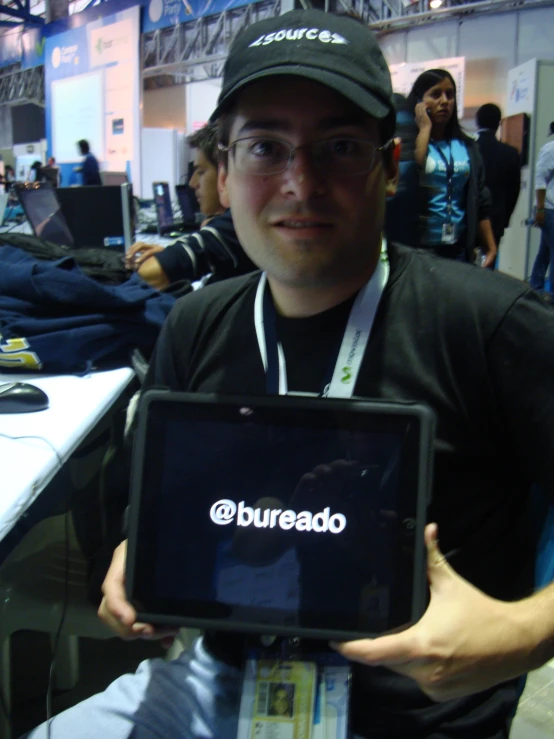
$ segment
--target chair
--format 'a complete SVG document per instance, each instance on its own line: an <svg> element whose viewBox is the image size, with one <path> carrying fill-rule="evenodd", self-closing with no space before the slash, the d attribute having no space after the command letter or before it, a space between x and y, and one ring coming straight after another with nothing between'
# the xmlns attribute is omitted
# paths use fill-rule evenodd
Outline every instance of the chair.
<svg viewBox="0 0 554 739"><path fill-rule="evenodd" d="M69 690L77 684L79 672L78 637L104 639L113 637L113 633L99 620L95 607L87 600L86 576L87 565L76 539L72 526L68 525L68 557L66 566L66 533L65 516L61 515L42 522L34 528L9 557L0 570L0 688L7 711L11 712L11 654L10 645L12 633L23 629L48 633L53 647L62 616L66 592L66 573L67 577L67 607L57 649L55 671L55 684L58 689ZM0 737L11 739L11 729L6 716L0 711Z"/></svg>

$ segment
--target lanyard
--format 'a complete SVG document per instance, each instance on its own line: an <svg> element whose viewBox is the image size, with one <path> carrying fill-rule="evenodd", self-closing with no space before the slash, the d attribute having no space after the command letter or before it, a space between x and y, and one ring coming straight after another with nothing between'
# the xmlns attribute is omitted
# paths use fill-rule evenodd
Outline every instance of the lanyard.
<svg viewBox="0 0 554 739"><path fill-rule="evenodd" d="M447 160L445 155L435 142L430 142L434 147L440 157L446 166L447 186L447 191L446 195L447 205L446 209L447 215L447 222L451 224L452 216L453 188L454 165L452 149L452 145L451 143L448 150L451 159Z"/></svg>
<svg viewBox="0 0 554 739"><path fill-rule="evenodd" d="M330 380L325 382L321 393L323 397L350 398L353 394L357 378L365 352L381 296L389 276L389 266L388 261L380 259L372 277L359 292L352 306L344 334L336 355ZM267 276L264 271L259 280L254 307L254 320L260 353L266 376L266 389L269 394L287 395L288 391L286 364L283 350L277 336L276 325L276 313L270 291L267 287Z"/></svg>

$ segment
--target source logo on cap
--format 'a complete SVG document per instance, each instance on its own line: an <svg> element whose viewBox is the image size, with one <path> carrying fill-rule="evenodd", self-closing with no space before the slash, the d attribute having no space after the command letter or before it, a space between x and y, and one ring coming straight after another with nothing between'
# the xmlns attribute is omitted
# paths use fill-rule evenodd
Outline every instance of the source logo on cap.
<svg viewBox="0 0 554 739"><path fill-rule="evenodd" d="M256 40L248 45L249 47L264 46L268 45L274 42L286 41L298 41L304 38L311 41L318 41L322 43L345 44L349 43L344 37L337 33L326 30L320 30L317 28L289 28L262 35Z"/></svg>

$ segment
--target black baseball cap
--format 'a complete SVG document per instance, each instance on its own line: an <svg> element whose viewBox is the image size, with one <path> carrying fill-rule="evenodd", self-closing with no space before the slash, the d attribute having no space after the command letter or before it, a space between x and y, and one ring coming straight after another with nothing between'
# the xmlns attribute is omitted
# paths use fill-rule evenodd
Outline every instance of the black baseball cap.
<svg viewBox="0 0 554 739"><path fill-rule="evenodd" d="M276 75L296 75L321 83L340 93L370 115L378 119L383 119L394 114L390 73L375 36L366 25L351 17L311 9L292 11L255 23L239 34L232 45L224 67L222 88L217 106L210 119L214 121L226 110L236 94L251 82Z"/></svg>

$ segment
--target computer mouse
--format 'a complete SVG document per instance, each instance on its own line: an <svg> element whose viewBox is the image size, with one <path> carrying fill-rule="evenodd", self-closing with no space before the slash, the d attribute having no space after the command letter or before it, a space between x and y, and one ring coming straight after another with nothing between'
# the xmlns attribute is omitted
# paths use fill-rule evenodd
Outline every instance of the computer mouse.
<svg viewBox="0 0 554 739"><path fill-rule="evenodd" d="M0 413L22 413L39 411L47 408L49 404L49 400L47 394L41 389L31 384L23 382L13 382L0 385Z"/></svg>

